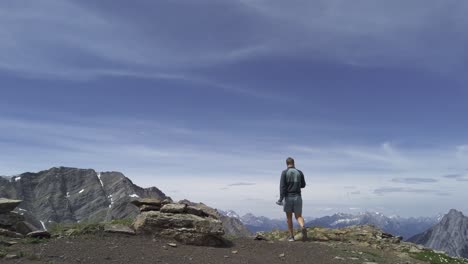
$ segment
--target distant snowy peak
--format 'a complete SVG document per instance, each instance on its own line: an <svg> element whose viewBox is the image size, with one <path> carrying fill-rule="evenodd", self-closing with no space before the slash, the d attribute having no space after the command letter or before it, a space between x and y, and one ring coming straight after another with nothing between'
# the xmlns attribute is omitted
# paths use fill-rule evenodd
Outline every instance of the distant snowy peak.
<svg viewBox="0 0 468 264"><path fill-rule="evenodd" d="M241 218L235 211L231 210L224 211L222 210L218 210L219 213L225 216L232 218L240 219Z"/></svg>
<svg viewBox="0 0 468 264"><path fill-rule="evenodd" d="M379 212L359 212L361 213L353 214L337 213L330 216L326 216L312 220L306 223L306 226L317 226L331 228L338 228L356 225L374 225L387 232L396 235L400 235L407 239L412 236L426 230L435 224L439 222L439 217L433 217L403 218L399 216L395 215L389 217Z"/></svg>
<svg viewBox="0 0 468 264"><path fill-rule="evenodd" d="M226 216L233 218L241 219L240 218L240 217L236 212L232 210L228 210L226 213Z"/></svg>

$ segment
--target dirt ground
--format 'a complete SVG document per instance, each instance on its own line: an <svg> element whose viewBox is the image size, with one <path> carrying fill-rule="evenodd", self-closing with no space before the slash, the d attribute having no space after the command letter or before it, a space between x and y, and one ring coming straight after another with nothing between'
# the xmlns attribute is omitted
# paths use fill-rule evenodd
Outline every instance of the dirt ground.
<svg viewBox="0 0 468 264"><path fill-rule="evenodd" d="M40 243L19 243L8 248L8 254L16 254L20 258L12 259L0 259L0 263L90 263L102 264L109 263L166 263L170 264L177 263L198 263L202 264L237 263L304 263L333 264L374 262L379 264L386 263L420 263L415 261L407 262L389 253L366 249L353 248L347 245L331 245L312 242L279 242L257 241L247 238L233 239L231 245L219 248L190 246L177 243L175 248L167 244L175 242L150 237L109 234L103 235L91 235L72 238L61 238L48 240Z"/></svg>

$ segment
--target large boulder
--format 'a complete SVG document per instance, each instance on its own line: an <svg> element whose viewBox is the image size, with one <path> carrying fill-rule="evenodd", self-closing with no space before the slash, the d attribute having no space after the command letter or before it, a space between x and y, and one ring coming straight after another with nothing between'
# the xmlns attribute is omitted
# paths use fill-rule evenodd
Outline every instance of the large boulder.
<svg viewBox="0 0 468 264"><path fill-rule="evenodd" d="M24 235L25 235L32 232L37 231L38 231L38 228L37 228L33 225L25 221L21 221L16 223L15 228L16 232L20 233Z"/></svg>
<svg viewBox="0 0 468 264"><path fill-rule="evenodd" d="M205 218L190 214L175 214L156 211L142 212L136 219L134 223L134 228L138 234L149 234L174 239L182 243L187 244L203 246L218 246L223 244L222 236L224 235L224 230L221 221L211 218Z"/></svg>
<svg viewBox="0 0 468 264"><path fill-rule="evenodd" d="M4 198L0 198L0 214L8 213L9 212L14 210L22 201L23 200L13 200Z"/></svg>

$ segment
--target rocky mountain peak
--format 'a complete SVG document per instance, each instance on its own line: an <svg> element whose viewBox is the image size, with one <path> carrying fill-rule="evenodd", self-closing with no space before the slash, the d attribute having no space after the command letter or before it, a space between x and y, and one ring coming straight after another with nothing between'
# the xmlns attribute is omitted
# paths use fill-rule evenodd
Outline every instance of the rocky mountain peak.
<svg viewBox="0 0 468 264"><path fill-rule="evenodd" d="M444 218L454 219L461 218L465 217L463 213L455 209L451 209L448 213L449 214L446 214Z"/></svg>
<svg viewBox="0 0 468 264"><path fill-rule="evenodd" d="M166 198L165 194L155 187L149 188L142 188L133 184L125 175L119 172L103 172L99 173L92 169L83 169L67 167L54 167L37 173L29 172L14 176L10 179L0 178L0 197L23 200L16 210L37 228L45 229L53 223L74 223L84 221L98 221L133 217L138 214L138 209L128 203L133 199L140 198Z"/></svg>
<svg viewBox="0 0 468 264"><path fill-rule="evenodd" d="M452 209L444 216L440 222L424 232L410 238L409 241L416 243L435 249L446 251L450 256L464 257L468 257L468 217L465 217L462 212Z"/></svg>

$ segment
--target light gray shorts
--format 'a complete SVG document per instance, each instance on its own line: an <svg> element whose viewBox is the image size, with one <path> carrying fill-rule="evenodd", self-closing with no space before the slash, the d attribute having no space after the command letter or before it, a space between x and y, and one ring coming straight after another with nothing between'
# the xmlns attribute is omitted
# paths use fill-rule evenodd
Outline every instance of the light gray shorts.
<svg viewBox="0 0 468 264"><path fill-rule="evenodd" d="M294 212L292 213L298 214L302 214L302 197L299 195L295 196L289 196L285 197L284 210L284 212L289 213Z"/></svg>

